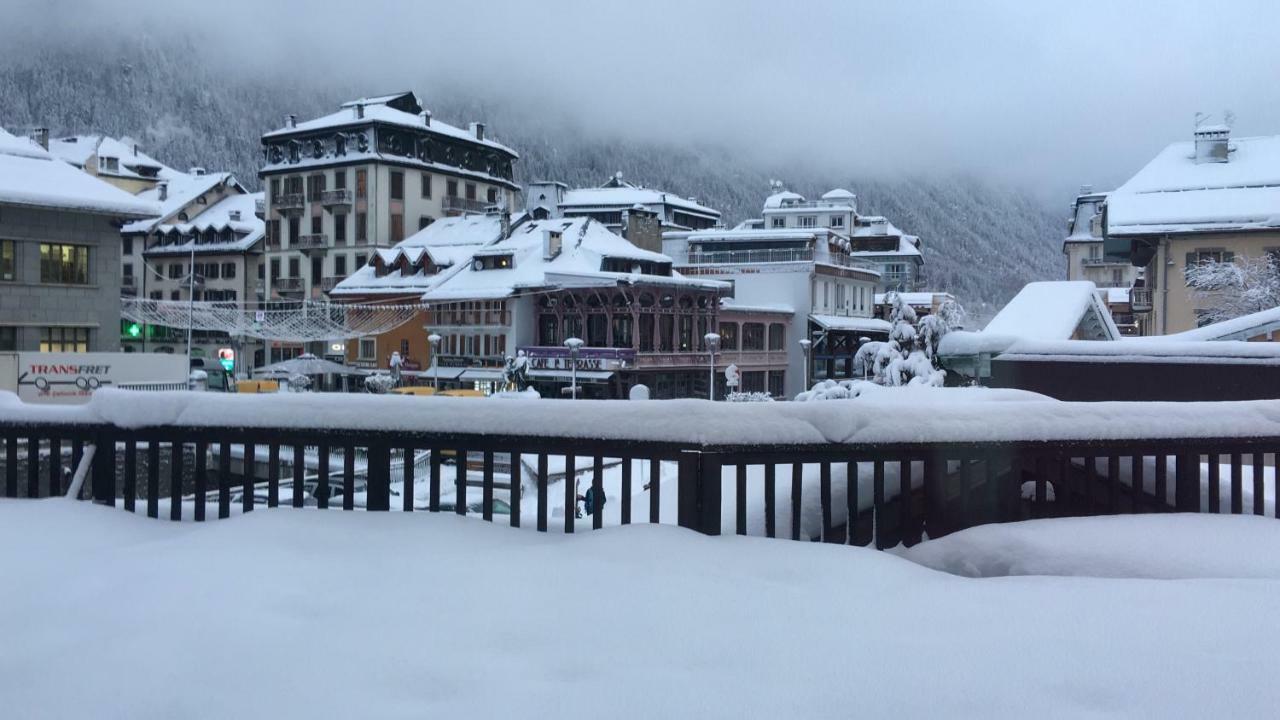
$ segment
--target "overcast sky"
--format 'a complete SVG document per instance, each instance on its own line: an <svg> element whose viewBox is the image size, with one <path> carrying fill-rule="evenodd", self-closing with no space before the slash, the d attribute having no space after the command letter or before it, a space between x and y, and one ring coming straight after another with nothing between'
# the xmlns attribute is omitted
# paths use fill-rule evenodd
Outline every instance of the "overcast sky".
<svg viewBox="0 0 1280 720"><path fill-rule="evenodd" d="M12 1L37 10L36 32L74 32L73 23L117 32L135 22L160 31L195 31L226 57L256 68L292 66L299 74L345 77L372 93L409 85L430 97L431 82L464 82L483 93L506 94L535 117L570 116L587 131L674 140L715 141L771 161L803 161L853 174L967 172L1056 190L1090 181L1101 187L1123 181L1168 142L1190 137L1195 112L1235 111L1237 135L1280 133L1280 42L1280 2L1042 2L1034 0L999 2L656 0L562 2L555 0L499 0L395 3L382 0L217 0L210 2L102 0Z"/></svg>

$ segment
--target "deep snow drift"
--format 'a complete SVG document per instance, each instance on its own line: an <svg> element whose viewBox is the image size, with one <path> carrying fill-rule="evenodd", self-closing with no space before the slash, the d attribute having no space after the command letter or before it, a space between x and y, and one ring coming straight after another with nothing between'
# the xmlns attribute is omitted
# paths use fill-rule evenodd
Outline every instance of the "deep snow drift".
<svg viewBox="0 0 1280 720"><path fill-rule="evenodd" d="M274 510L199 525L151 520L84 503L58 500L0 502L0 695L5 717L682 717L799 717L1266 716L1280 700L1272 659L1280 636L1280 582L1256 579L1168 581L1046 577L973 580L940 573L892 555L858 548L735 537L711 538L663 526L634 526L575 536L530 533L445 515ZM1160 517L1189 544L1207 542L1236 518L1206 518L1203 526ZM1214 550L1239 556L1274 552L1279 523L1246 538L1252 545L1223 542ZM1146 550L1152 559L1179 548L1152 542ZM1141 519L1110 518L1118 528ZM1108 528L1092 528L1096 546Z"/></svg>

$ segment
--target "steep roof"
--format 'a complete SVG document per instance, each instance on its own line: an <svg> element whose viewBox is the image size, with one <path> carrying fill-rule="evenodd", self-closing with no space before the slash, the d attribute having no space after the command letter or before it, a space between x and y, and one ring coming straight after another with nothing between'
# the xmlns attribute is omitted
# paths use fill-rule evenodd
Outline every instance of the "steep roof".
<svg viewBox="0 0 1280 720"><path fill-rule="evenodd" d="M486 246L476 252L474 257L511 255L509 268L478 270L468 264L446 278L422 297L426 302L509 297L530 290L637 282L693 287L723 289L729 285L716 281L688 279L675 272L668 276L601 270L604 258L671 264L671 258L663 254L641 249L608 230L604 225L590 218L561 218L526 221L515 228L509 238ZM561 233L562 243L560 253L551 259L544 258L543 239L545 231Z"/></svg>
<svg viewBox="0 0 1280 720"><path fill-rule="evenodd" d="M1108 309L1099 297L1096 286L1091 281L1043 281L1028 283L987 325L981 333L992 336L1008 336L1021 339L1044 340L1070 340L1082 326L1093 325L1084 329L1094 337L1080 338L1114 340L1121 337Z"/></svg>
<svg viewBox="0 0 1280 720"><path fill-rule="evenodd" d="M171 169L138 149L136 143L127 138L118 139L101 135L80 135L53 139L49 140L49 150L51 154L82 169L91 157L96 154L101 158L116 158L119 162L119 167L113 171L109 171L102 167L97 168L99 173L131 178L146 179L154 178L160 171ZM149 174L137 172L135 168L149 168Z"/></svg>
<svg viewBox="0 0 1280 720"><path fill-rule="evenodd" d="M131 218L153 217L157 212L156 206L81 171L54 156L26 138L17 138L0 127L0 203L69 210Z"/></svg>
<svg viewBox="0 0 1280 720"><path fill-rule="evenodd" d="M590 208L630 208L636 205L666 205L716 217L722 215L719 211L675 194L659 190L624 184L620 186L592 188L580 188L567 190L561 203L561 208L581 211Z"/></svg>
<svg viewBox="0 0 1280 720"><path fill-rule="evenodd" d="M502 233L499 215L466 215L439 219L391 248L375 251L387 265L395 264L403 255L413 264L418 264L425 252L435 265L450 268L434 275L428 275L419 270L410 275L393 273L377 276L376 267L371 263L357 269L331 291L331 295L422 294L465 267L476 251L497 241ZM512 219L513 224L521 222L521 217Z"/></svg>
<svg viewBox="0 0 1280 720"><path fill-rule="evenodd" d="M231 173L224 172L193 175L171 170L166 170L161 172L161 181L167 184L166 200L160 200L161 190L160 185L138 193L137 197L154 203L160 210L159 216L151 219L128 223L122 228L122 232L128 234L150 232L164 223L175 224L178 214L193 203L202 195L225 183L231 183L245 191ZM195 221L211 208L206 208L200 214L190 218L190 223Z"/></svg>
<svg viewBox="0 0 1280 720"><path fill-rule="evenodd" d="M1127 182L1111 194L1107 201L1107 233L1115 235L1280 228L1280 135L1230 139L1228 162L1195 162L1195 142L1175 142L1168 146Z"/></svg>
<svg viewBox="0 0 1280 720"><path fill-rule="evenodd" d="M194 248L197 254L226 253L244 252L252 249L265 235L265 222L255 215L255 201L263 199L263 192L251 194L247 193L228 196L210 206L188 223L160 224L154 229L163 233L174 231L186 237L209 230L218 231L231 230L233 238L225 242L201 242L193 237L181 243L161 245L145 250L144 255L168 255L189 253Z"/></svg>

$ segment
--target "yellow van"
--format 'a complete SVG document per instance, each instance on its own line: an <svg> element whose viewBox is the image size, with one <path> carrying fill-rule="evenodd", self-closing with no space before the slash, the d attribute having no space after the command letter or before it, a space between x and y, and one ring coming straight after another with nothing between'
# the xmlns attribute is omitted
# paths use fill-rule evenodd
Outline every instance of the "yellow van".
<svg viewBox="0 0 1280 720"><path fill-rule="evenodd" d="M274 393L279 391L279 382L276 380L239 380L235 386L235 392L240 393Z"/></svg>
<svg viewBox="0 0 1280 720"><path fill-rule="evenodd" d="M436 394L435 388L422 386L408 386L395 388L389 391L389 394L412 396L431 396Z"/></svg>

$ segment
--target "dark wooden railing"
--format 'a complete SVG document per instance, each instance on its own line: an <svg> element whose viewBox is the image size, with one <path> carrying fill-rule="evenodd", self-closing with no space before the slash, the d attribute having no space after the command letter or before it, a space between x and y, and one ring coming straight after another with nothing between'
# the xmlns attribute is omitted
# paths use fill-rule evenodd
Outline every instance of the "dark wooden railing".
<svg viewBox="0 0 1280 720"><path fill-rule="evenodd" d="M468 486L480 490L480 517L492 522L501 484L497 464L507 464L511 526L520 526L522 504L533 502L536 530L551 529L551 460L564 464L564 504L563 531L603 527L606 513L575 518L579 495L591 486L602 496L605 467L620 467L619 522L674 523L709 534L728 532L883 547L939 536L974 525L1038 517L1160 512L1226 512L1280 515L1264 498L1276 481L1268 476L1280 438L1165 439L1161 440L878 444L870 445L724 445L553 437L342 430L182 427L166 426L129 429L103 424L19 423L0 420L4 496L34 498L64 494L88 448L93 451L80 497L158 518L165 503L169 519L205 520L277 505L434 511L443 509L442 494L453 493L452 513L469 515ZM662 515L663 468L675 468L676 517ZM631 507L644 485L648 486L648 507ZM415 502L414 486L426 484L426 502ZM233 474L234 448L241 448L241 472ZM343 456L338 472L329 460Z"/></svg>

